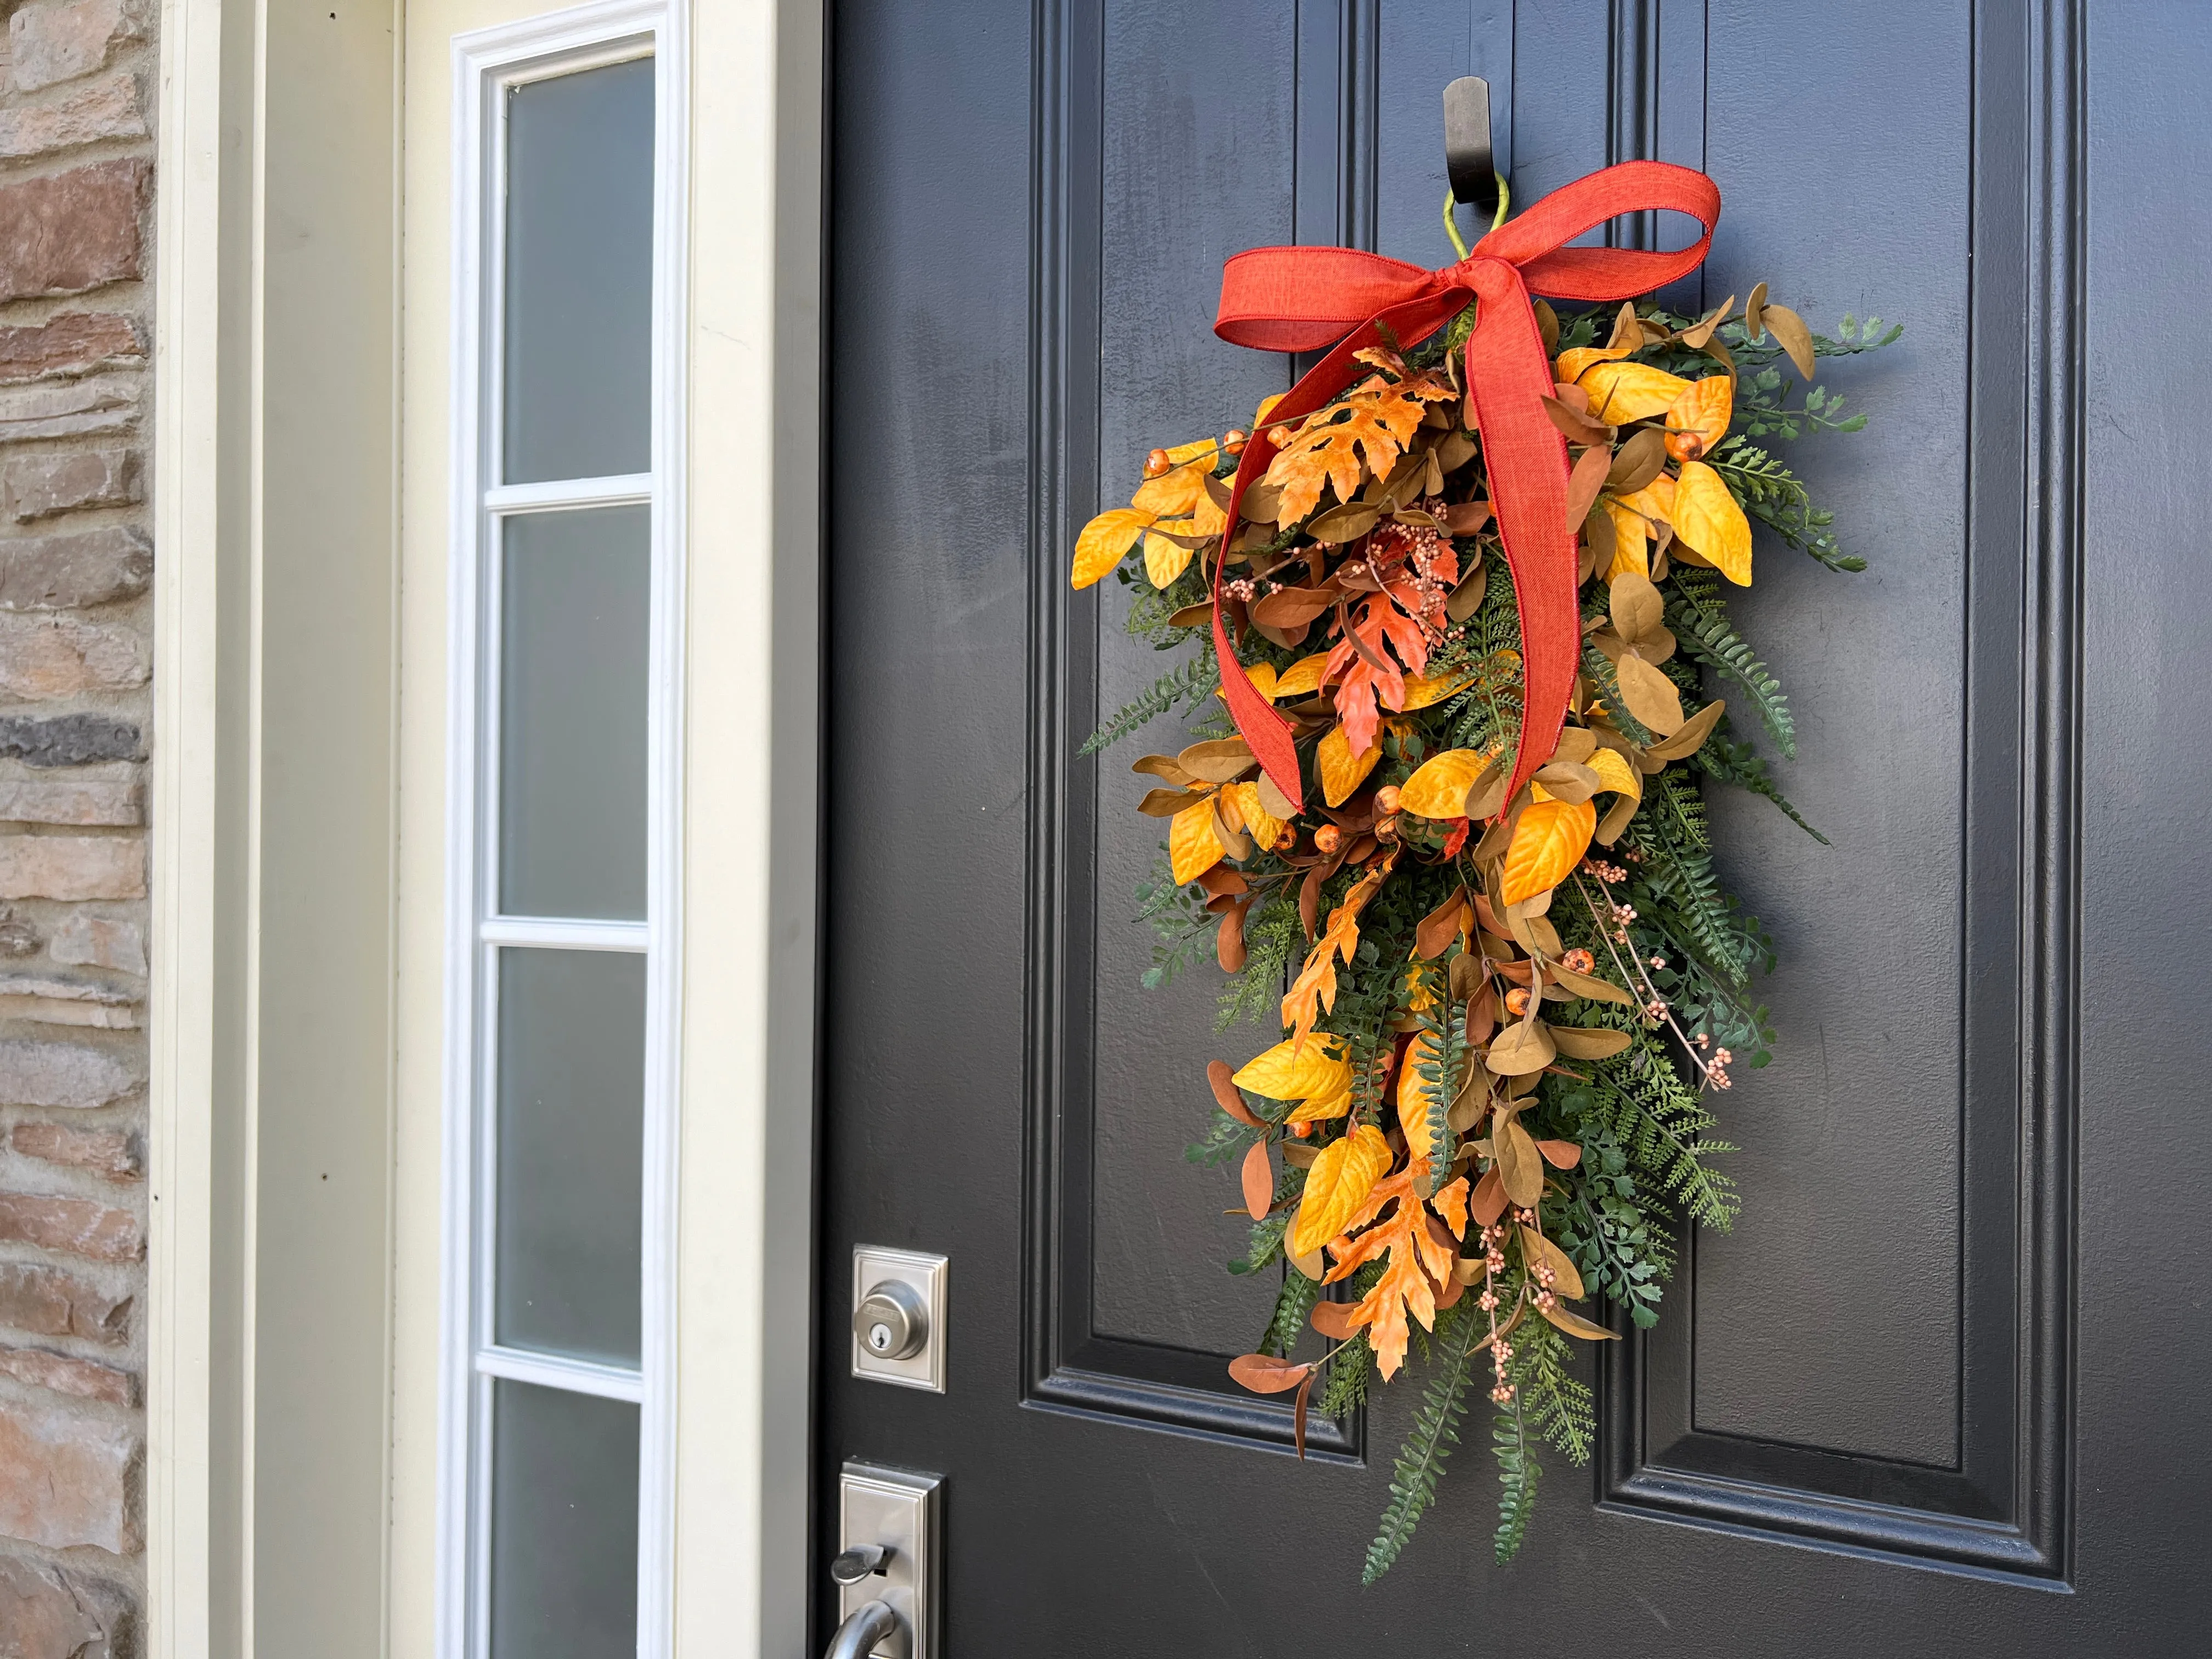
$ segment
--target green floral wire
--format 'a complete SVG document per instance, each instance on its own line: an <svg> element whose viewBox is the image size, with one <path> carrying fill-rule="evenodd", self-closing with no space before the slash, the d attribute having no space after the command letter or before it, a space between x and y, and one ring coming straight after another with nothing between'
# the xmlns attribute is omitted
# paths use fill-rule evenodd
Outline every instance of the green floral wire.
<svg viewBox="0 0 2212 1659"><path fill-rule="evenodd" d="M1469 258L1469 249L1456 226L1454 211L1458 204L1449 185L1443 206L1443 219L1449 236L1461 259ZM1499 200L1491 228L1493 232L1504 224L1510 210L1510 186L1503 175L1494 174L1498 183Z"/></svg>

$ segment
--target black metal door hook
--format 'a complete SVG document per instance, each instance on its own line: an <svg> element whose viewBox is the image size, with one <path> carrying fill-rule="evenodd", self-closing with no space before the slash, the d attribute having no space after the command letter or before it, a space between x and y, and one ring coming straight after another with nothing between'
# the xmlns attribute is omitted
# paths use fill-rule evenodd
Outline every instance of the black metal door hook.
<svg viewBox="0 0 2212 1659"><path fill-rule="evenodd" d="M1496 216L1500 199L1500 181L1492 141L1489 82L1482 77L1470 76L1451 81L1443 92L1446 162L1451 194L1457 203L1474 206L1486 219Z"/></svg>

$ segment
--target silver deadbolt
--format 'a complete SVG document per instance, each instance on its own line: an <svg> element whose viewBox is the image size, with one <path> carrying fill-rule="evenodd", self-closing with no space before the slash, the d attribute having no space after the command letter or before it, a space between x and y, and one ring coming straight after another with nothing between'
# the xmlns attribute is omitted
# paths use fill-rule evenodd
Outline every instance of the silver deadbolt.
<svg viewBox="0 0 2212 1659"><path fill-rule="evenodd" d="M884 1279L872 1285L854 1310L852 1325L856 1337L872 1357L890 1360L906 1359L919 1352L928 1340L929 1322L927 1305L912 1285L895 1279Z"/></svg>
<svg viewBox="0 0 2212 1659"><path fill-rule="evenodd" d="M948 1261L945 1256L862 1244L854 1249L851 1281L851 1350L853 1375L873 1381L941 1393L945 1389Z"/></svg>

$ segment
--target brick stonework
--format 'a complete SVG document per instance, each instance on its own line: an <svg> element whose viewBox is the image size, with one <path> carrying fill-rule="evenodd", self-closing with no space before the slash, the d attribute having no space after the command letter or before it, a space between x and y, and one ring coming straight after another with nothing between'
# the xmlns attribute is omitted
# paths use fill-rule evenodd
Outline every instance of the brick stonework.
<svg viewBox="0 0 2212 1659"><path fill-rule="evenodd" d="M152 533L152 215L159 76L154 41L158 0L0 0L0 1659L131 1659L142 1650L146 1077L146 747L150 725Z"/></svg>

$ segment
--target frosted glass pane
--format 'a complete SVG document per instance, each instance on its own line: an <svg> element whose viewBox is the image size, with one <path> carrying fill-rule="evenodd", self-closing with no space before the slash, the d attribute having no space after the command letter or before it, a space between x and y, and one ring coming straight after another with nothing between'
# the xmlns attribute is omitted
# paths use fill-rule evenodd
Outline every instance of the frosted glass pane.
<svg viewBox="0 0 2212 1659"><path fill-rule="evenodd" d="M632 1365L639 1363L645 961L636 954L511 948L499 952L496 1188L495 1334L504 1346Z"/></svg>
<svg viewBox="0 0 2212 1659"><path fill-rule="evenodd" d="M504 479L514 483L641 472L649 469L654 64L646 58L523 84L507 94L504 380Z"/></svg>
<svg viewBox="0 0 2212 1659"><path fill-rule="evenodd" d="M490 1650L493 1659L630 1659L636 1652L639 1412L635 1405L503 1380L495 1383L490 1553Z"/></svg>
<svg viewBox="0 0 2212 1659"><path fill-rule="evenodd" d="M517 516L504 520L501 672L500 909L507 915L598 919L642 919L646 902L647 721L649 584L648 508L638 506Z"/></svg>

